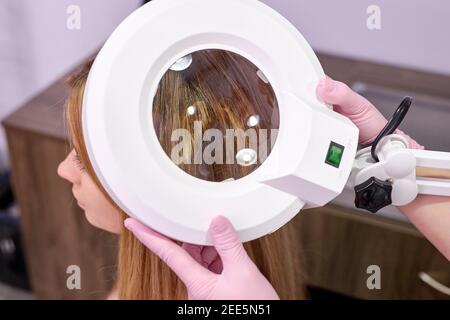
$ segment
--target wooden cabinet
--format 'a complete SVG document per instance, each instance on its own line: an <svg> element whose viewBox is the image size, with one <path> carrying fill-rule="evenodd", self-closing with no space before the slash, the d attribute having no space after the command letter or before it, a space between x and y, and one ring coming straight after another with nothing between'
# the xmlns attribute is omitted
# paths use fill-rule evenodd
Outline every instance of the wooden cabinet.
<svg viewBox="0 0 450 320"><path fill-rule="evenodd" d="M433 247L412 225L377 216L370 215L353 210L329 205L318 209L306 210L300 213L296 221L299 226L299 235L302 246L301 254L304 265L304 271L308 284L358 298L365 299L449 299L450 296L441 293L424 282L418 277L421 272L428 274L443 285L450 287L450 262ZM367 280L373 271L368 272L368 267L373 265L380 268L381 289L368 289Z"/></svg>

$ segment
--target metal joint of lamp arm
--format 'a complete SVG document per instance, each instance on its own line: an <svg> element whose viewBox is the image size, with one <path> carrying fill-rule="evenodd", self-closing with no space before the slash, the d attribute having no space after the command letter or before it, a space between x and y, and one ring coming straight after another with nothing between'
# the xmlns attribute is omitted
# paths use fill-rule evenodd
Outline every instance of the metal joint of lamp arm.
<svg viewBox="0 0 450 320"><path fill-rule="evenodd" d="M379 162L373 159L370 147L362 149L357 153L350 178L348 183L355 189L355 206L374 213L389 205L400 206L406 205L414 201L419 194L450 196L450 153L433 151L409 149L407 140L399 135L393 134L385 137L377 144L376 152Z"/></svg>

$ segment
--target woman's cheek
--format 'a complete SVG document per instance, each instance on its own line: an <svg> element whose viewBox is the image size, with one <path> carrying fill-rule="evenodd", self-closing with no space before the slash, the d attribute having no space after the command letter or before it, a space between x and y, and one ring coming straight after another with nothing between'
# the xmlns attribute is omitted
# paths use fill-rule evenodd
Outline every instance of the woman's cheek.
<svg viewBox="0 0 450 320"><path fill-rule="evenodd" d="M82 192L83 190L83 204L87 220L94 226L109 232L120 234L122 227L121 215L119 211L116 207L112 205L92 180L89 177L83 181Z"/></svg>
<svg viewBox="0 0 450 320"><path fill-rule="evenodd" d="M86 217L90 224L96 227L104 230L110 232L118 234L121 232L122 226L120 212L114 207L108 203L103 203L97 202L92 206L87 205L85 212Z"/></svg>

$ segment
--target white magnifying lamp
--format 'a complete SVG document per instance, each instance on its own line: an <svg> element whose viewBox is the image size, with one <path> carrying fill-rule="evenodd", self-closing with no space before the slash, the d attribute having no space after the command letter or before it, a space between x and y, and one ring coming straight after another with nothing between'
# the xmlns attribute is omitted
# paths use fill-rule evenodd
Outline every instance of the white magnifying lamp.
<svg viewBox="0 0 450 320"><path fill-rule="evenodd" d="M242 241L249 241L273 232L291 220L301 209L325 205L341 193L351 175L358 144L358 130L350 121L319 101L315 93L317 82L324 77L324 72L314 52L299 32L277 12L255 0L153 0L133 13L115 30L99 53L91 69L86 87L83 106L83 130L89 156L97 176L113 200L127 213L159 232L177 240L197 244L210 245L211 241L207 231L212 218L221 213L232 221ZM155 117L155 100L161 98L161 82L168 75L189 81L188 71L206 65L202 53L220 52L230 59L242 59L255 67L256 90L265 90L263 84L269 85L275 98L272 106L278 116L269 126L274 125L277 130L276 140L267 158L248 174L218 182L200 178L181 170L162 147L160 131L170 125L171 116ZM259 155L250 148L235 150L236 166L254 165ZM197 112L214 112L194 101L186 106L186 117L195 116ZM207 76L221 69L215 66L201 68L205 85L214 86ZM265 119L256 113L244 121L248 127L256 126ZM224 103L221 105L232 113L244 112ZM167 110L175 112L181 107L171 105ZM228 79L228 73L224 71L222 79ZM242 87L243 92L252 91ZM243 70L234 70L236 75Z"/></svg>

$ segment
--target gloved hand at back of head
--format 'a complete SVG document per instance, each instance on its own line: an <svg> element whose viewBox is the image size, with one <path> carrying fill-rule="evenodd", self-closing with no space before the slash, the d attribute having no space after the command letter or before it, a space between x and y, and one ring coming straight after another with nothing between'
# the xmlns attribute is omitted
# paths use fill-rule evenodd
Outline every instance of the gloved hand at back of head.
<svg viewBox="0 0 450 320"><path fill-rule="evenodd" d="M377 136L385 126L387 122L386 118L376 109L376 107L365 98L355 92L342 82L336 81L327 76L326 78L321 80L317 87L317 93L320 99L325 103L333 105L335 111L347 117L359 128L360 132L359 142L364 145L371 143ZM397 129L395 133L403 136L406 138L411 149L425 149L419 144L413 139L402 131Z"/></svg>
<svg viewBox="0 0 450 320"><path fill-rule="evenodd" d="M203 299L226 300L230 299L243 300L274 300L279 298L273 287L260 271L247 254L232 224L224 216L218 216L211 222L209 231L215 247L200 246L188 244L178 245L173 241L149 228L132 218L125 219L125 226L147 247L164 261L178 276L187 288L189 299Z"/></svg>

